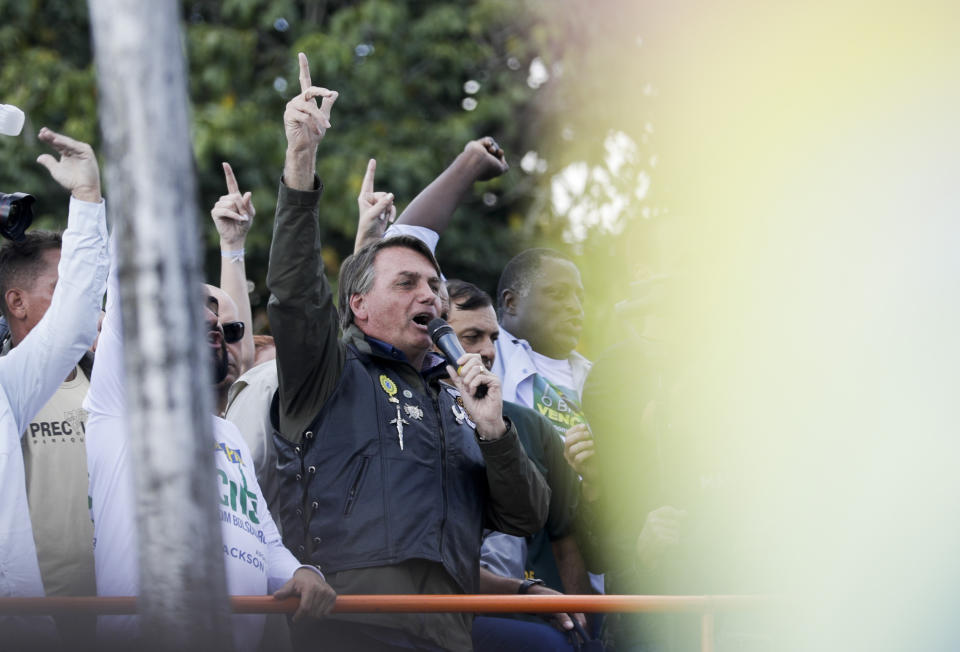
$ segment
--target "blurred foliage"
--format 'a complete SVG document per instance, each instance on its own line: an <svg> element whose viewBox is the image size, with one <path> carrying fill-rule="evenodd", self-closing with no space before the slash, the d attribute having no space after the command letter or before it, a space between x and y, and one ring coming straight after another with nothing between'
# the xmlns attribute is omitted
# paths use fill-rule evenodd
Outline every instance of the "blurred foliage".
<svg viewBox="0 0 960 652"><path fill-rule="evenodd" d="M550 200L550 174L576 159L602 160L608 113L616 107L589 51L610 34L582 3L497 0L449 1L198 0L182 2L188 65L200 215L205 215L225 189L220 162L231 162L243 191L252 190L257 213L247 244L247 267L255 313L266 305L265 276L276 193L285 147L281 118L286 101L299 90L295 53L307 53L314 83L339 91L330 130L320 149L318 171L326 186L320 214L329 274L335 277L339 261L351 251L357 218L356 197L368 157L378 159L376 187L395 193L400 210L473 139L492 134L505 149L512 170L502 178L475 187L441 241L437 254L448 276L468 279L493 292L502 265L520 249L542 242L564 247L565 216L556 212ZM43 149L34 136L43 125L98 145L96 86L85 4L67 2L43 3L0 0L4 19L0 31L0 102L18 105L28 116L21 138L0 138L0 191L26 191L38 196L38 226L63 227L66 196L34 161ZM213 222L207 225L207 276L217 280L220 260ZM549 83L528 84L531 62L538 58L550 75ZM521 170L520 159L532 149L550 164L528 172ZM596 229L600 245L617 234ZM464 84L471 79L480 84L476 93L467 93ZM462 102L469 96L477 101L471 111Z"/></svg>

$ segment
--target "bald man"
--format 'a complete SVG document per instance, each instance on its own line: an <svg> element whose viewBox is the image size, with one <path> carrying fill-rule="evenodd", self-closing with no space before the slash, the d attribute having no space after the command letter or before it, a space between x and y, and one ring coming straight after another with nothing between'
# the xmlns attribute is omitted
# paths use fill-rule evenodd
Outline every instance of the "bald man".
<svg viewBox="0 0 960 652"><path fill-rule="evenodd" d="M224 339L227 350L227 374L215 387L217 404L216 409L218 415L223 416L227 408L229 391L234 382L247 370L243 364L242 340L245 330L244 322L239 319L239 311L236 304L229 294L217 287L207 284L205 286L209 294L216 299L219 305L219 320L224 332Z"/></svg>

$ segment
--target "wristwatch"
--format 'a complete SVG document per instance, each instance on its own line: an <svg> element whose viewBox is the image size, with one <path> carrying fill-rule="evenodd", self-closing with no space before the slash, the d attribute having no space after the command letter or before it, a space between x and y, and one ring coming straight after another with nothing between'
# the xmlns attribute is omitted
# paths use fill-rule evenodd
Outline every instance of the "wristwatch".
<svg viewBox="0 0 960 652"><path fill-rule="evenodd" d="M537 585L545 585L545 581L541 579L535 578L530 578L528 579L524 579L517 589L517 594L527 594L532 586Z"/></svg>

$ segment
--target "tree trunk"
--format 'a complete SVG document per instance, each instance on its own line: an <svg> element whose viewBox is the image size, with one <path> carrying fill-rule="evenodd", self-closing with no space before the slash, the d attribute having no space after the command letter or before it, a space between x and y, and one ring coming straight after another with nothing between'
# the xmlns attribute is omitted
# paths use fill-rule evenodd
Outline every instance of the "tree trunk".
<svg viewBox="0 0 960 652"><path fill-rule="evenodd" d="M187 90L177 2L170 0L90 0L90 11L100 99L100 117L105 152L109 215L117 240L119 285L121 289L130 436L138 514L142 631L150 650L232 650L219 520L215 503L215 471L211 430L212 394L210 355L202 322L200 236L196 216L196 192L189 135Z"/></svg>

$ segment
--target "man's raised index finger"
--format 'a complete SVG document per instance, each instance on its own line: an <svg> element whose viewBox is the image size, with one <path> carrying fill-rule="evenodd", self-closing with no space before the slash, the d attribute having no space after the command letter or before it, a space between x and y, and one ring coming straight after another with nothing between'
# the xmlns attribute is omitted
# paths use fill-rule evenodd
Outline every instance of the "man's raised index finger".
<svg viewBox="0 0 960 652"><path fill-rule="evenodd" d="M371 158L368 163L367 169L362 182L361 189L361 193L372 193L374 188L374 178L376 166L376 160Z"/></svg>
<svg viewBox="0 0 960 652"><path fill-rule="evenodd" d="M230 165L227 161L222 163L225 176L228 194L239 194L239 187L237 181Z"/></svg>
<svg viewBox="0 0 960 652"><path fill-rule="evenodd" d="M300 70L299 77L301 89L301 94L312 86L308 61L305 53L301 52L298 55L299 66Z"/></svg>

